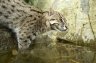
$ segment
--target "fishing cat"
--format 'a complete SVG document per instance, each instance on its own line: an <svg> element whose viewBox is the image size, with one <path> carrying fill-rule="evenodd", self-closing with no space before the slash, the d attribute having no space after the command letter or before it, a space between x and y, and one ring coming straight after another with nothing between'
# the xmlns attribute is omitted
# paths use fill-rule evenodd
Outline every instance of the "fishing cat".
<svg viewBox="0 0 96 63"><path fill-rule="evenodd" d="M63 31L67 30L66 21L64 17L65 16L62 16L59 12L52 10L47 11L43 11L33 6L29 5L22 0L0 0L0 24L3 25L12 30L16 33L16 35L18 43L18 48L21 50L27 49L35 38L37 36L40 34L44 33L48 31L53 30Z"/></svg>

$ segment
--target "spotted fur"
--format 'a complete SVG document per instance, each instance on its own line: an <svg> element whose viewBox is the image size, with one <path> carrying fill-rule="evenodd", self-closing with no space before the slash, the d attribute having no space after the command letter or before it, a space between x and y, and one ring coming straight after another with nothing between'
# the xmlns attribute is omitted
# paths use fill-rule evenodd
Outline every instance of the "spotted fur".
<svg viewBox="0 0 96 63"><path fill-rule="evenodd" d="M34 6L29 5L22 0L0 0L0 24L1 24L9 28L10 29L11 29L16 33L18 44L18 48L21 49L27 49L35 38L37 36L40 34L44 33L51 30L65 31L67 28L65 24L65 18L58 12L52 10L48 11L44 11L44 12L39 9L34 7Z"/></svg>

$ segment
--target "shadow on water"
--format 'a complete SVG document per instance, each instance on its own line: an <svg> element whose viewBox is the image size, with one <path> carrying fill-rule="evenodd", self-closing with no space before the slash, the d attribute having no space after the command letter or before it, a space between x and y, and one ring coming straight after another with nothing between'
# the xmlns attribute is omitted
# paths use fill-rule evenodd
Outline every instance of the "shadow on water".
<svg viewBox="0 0 96 63"><path fill-rule="evenodd" d="M17 43L14 37L12 36L11 36L10 32L6 32L6 29L0 29L0 34L1 32L0 37L0 63L96 63L96 56L95 52L96 52L95 50L96 46L91 46L95 44L91 44L90 43L90 47L88 47L89 45L88 44L86 45L79 44L81 45L79 45L72 42L67 41L62 39L58 39L57 42L55 42L51 39L46 36L39 38L37 38L36 43L34 46L34 49L33 46L31 50L30 48L30 52L23 54L19 53L15 51L16 52L12 52L13 50L17 50ZM92 47L94 48L91 48Z"/></svg>

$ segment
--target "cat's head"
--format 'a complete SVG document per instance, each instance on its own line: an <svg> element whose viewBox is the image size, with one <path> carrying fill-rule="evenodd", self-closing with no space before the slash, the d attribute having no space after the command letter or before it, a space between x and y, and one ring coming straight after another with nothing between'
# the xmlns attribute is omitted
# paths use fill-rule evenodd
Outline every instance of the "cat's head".
<svg viewBox="0 0 96 63"><path fill-rule="evenodd" d="M52 10L48 11L46 11L45 14L45 18L48 20L46 22L47 26L53 30L64 31L68 30L67 29L66 19L65 19L63 15L62 16L59 12Z"/></svg>

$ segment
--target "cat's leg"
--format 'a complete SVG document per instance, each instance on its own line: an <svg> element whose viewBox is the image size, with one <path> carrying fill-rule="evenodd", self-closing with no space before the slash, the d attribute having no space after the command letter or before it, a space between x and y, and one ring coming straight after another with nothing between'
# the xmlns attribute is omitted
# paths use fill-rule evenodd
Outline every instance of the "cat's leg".
<svg viewBox="0 0 96 63"><path fill-rule="evenodd" d="M17 29L16 33L18 44L18 49L20 50L24 50L28 49L32 41L32 39L31 35L29 31L24 29Z"/></svg>

